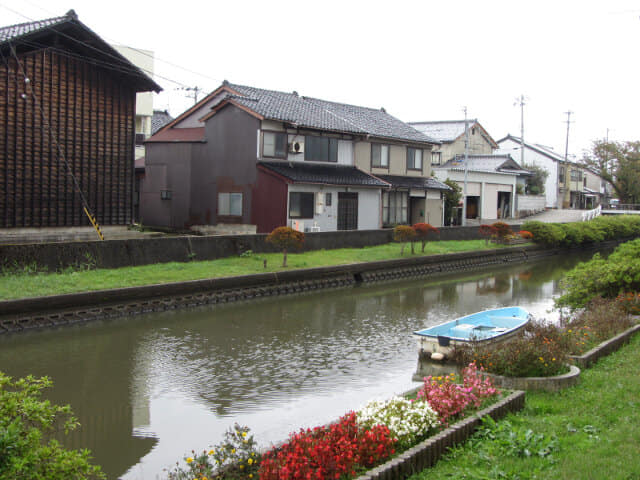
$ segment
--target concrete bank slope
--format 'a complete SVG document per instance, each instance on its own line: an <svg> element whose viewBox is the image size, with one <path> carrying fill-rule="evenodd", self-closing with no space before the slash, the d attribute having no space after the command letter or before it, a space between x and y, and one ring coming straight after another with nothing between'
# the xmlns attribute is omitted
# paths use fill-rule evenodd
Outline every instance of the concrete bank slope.
<svg viewBox="0 0 640 480"><path fill-rule="evenodd" d="M547 249L534 245L527 245L488 250L344 265L241 276L209 279L96 291L5 301L0 302L0 334L70 324L97 319L109 318L209 304L215 304L278 295L285 295L330 288L353 286L357 284L443 274L481 269L503 264L521 263L533 259L562 254L566 249ZM602 244L594 248L603 248Z"/></svg>

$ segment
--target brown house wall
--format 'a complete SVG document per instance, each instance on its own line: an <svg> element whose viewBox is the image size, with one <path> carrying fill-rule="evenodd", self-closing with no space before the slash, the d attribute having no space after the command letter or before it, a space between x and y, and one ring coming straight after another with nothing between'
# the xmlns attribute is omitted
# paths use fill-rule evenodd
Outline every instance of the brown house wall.
<svg viewBox="0 0 640 480"><path fill-rule="evenodd" d="M251 223L257 225L257 233L269 233L274 229L281 226L286 226L287 218L287 199L288 185L282 179L278 178L271 174L262 170L258 170L257 175L257 180L253 195L252 215L252 219Z"/></svg>
<svg viewBox="0 0 640 480"><path fill-rule="evenodd" d="M132 197L134 177L134 136L135 90L110 74L86 62L45 49L19 56L20 66L13 57L0 65L0 123L4 131L0 133L0 227L37 227L87 225L88 221L83 213L81 198L68 171L72 171L90 207L101 224L127 224L132 222ZM30 81L29 86L24 83L21 67ZM57 144L52 139L46 123L49 123Z"/></svg>

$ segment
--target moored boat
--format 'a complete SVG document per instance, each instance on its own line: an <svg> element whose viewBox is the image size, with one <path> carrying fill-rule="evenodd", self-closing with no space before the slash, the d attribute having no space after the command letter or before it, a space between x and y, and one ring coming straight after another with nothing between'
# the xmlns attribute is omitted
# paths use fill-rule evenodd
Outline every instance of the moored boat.
<svg viewBox="0 0 640 480"><path fill-rule="evenodd" d="M455 345L473 342L501 343L512 337L526 325L531 318L530 312L520 307L506 307L482 311L421 330L413 332L417 339L421 352L436 358L450 355Z"/></svg>

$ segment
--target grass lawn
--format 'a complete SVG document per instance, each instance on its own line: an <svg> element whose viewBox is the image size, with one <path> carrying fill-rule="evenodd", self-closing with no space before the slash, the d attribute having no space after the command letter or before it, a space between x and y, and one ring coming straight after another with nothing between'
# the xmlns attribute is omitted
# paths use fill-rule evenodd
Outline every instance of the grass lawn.
<svg viewBox="0 0 640 480"><path fill-rule="evenodd" d="M629 344L582 373L580 385L557 393L527 393L525 409L517 414L512 414L491 428L476 434L469 442L454 450L434 467L411 477L411 480L466 479L640 479L640 361L640 335L636 335Z"/></svg>
<svg viewBox="0 0 640 480"><path fill-rule="evenodd" d="M73 271L69 269L58 273L16 271L0 273L0 300L4 300L96 290L223 277L280 271L285 270L282 266L282 253L252 254L207 261L176 262L112 269L78 270ZM288 255L288 270L377 261L411 257L409 246L405 247L404 255L400 256L400 244L392 243L373 247L320 250ZM431 241L427 243L424 254L420 252L420 243L416 244L416 256L480 250L488 248L499 248L503 246L492 244L487 248L484 240L468 240L466 241ZM263 260L267 260L267 269L263 265Z"/></svg>

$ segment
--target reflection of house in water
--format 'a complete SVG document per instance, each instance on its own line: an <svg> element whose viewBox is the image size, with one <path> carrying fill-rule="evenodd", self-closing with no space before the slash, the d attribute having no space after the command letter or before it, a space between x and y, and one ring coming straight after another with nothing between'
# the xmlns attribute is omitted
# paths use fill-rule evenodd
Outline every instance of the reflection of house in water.
<svg viewBox="0 0 640 480"><path fill-rule="evenodd" d="M496 293L506 293L510 290L511 286L512 275L509 272L501 275L497 275L493 277L486 277L477 281L476 282L476 295L484 295Z"/></svg>

